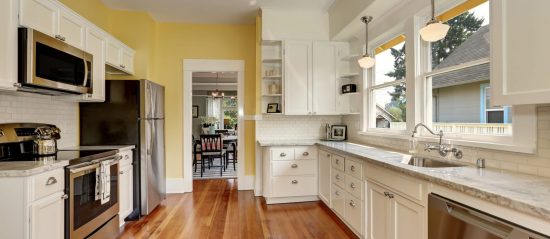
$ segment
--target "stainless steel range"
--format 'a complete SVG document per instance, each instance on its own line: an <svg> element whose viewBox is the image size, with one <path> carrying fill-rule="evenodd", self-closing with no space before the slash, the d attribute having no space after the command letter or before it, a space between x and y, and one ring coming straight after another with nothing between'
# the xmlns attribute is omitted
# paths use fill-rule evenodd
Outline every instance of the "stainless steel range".
<svg viewBox="0 0 550 239"><path fill-rule="evenodd" d="M119 201L118 195L119 189L118 169L120 157L115 150L58 151L56 141L59 137L59 129L52 125L28 123L14 123L10 124L0 124L0 161L45 161L49 160L64 161L70 161L65 170L65 238L75 239L86 238L116 238L119 233L118 223Z"/></svg>

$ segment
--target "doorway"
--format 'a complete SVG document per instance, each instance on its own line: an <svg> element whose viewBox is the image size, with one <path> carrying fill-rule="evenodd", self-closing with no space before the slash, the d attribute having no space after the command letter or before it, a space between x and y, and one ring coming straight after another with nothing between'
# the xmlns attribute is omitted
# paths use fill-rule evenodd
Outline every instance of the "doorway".
<svg viewBox="0 0 550 239"><path fill-rule="evenodd" d="M203 162L205 168L209 166L208 170L211 176L220 175L224 177L231 177L244 178L244 127L243 110L244 84L244 60L217 60L185 59L184 63L183 86L183 104L184 108L183 123L183 152L184 192L192 192L193 178L200 178ZM200 140L201 135L211 135L212 130L214 134L223 133L225 138L234 142L235 146L228 142L225 152L230 151L236 151L234 156L231 152L226 160L224 156L215 156L208 160L197 163L194 156L198 156L197 150L193 149L202 147ZM227 170L235 170L236 176L229 175ZM242 183L238 181L238 186L240 189ZM235 160L235 167L233 167L232 159ZM200 159L205 159L203 154ZM203 178L205 178L205 172L203 172ZM195 164L197 169L195 174Z"/></svg>

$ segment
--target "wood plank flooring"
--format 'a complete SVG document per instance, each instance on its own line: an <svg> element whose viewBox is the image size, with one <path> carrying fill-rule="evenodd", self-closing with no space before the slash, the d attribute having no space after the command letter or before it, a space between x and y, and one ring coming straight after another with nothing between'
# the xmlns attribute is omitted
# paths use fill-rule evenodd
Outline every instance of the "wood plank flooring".
<svg viewBox="0 0 550 239"><path fill-rule="evenodd" d="M167 199L149 215L136 222L128 222L119 238L250 238L339 238L357 238L322 202L313 202L271 205L266 205L264 200L260 197L254 197L253 191L237 191L237 179L216 179L212 180L200 180L194 181L194 193L168 195Z"/></svg>

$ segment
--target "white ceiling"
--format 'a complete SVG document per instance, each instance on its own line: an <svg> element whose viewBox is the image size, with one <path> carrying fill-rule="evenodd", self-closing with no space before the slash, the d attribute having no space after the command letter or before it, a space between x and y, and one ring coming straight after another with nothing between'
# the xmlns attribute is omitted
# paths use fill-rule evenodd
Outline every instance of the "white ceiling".
<svg viewBox="0 0 550 239"><path fill-rule="evenodd" d="M255 16L258 8L262 7L282 9L302 11L326 11L335 0L102 0L105 4L111 8L120 10L143 11L148 12L156 21L167 22L206 23L213 24L253 24L255 20ZM255 1L257 4L250 4Z"/></svg>

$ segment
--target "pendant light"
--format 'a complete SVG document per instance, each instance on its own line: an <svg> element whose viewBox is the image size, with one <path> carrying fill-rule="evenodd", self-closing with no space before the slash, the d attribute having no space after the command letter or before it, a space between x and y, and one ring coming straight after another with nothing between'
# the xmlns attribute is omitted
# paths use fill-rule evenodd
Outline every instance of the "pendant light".
<svg viewBox="0 0 550 239"><path fill-rule="evenodd" d="M215 98L223 98L224 96L224 92L219 91L218 89L219 73L220 72L216 72L217 75L216 80L216 90L212 92L211 93L212 97Z"/></svg>
<svg viewBox="0 0 550 239"><path fill-rule="evenodd" d="M435 7L434 0L431 0L431 20L427 22L426 26L422 28L419 32L421 36L424 41L433 42L438 41L444 38L449 30L450 26L446 24L443 23L435 18Z"/></svg>
<svg viewBox="0 0 550 239"><path fill-rule="evenodd" d="M362 58L358 60L358 62L361 67L362 68L367 69L372 67L375 63L375 59L368 54L368 24L372 21L373 17L371 16L363 16L361 19L362 22L365 23L366 27L366 48L365 53Z"/></svg>

